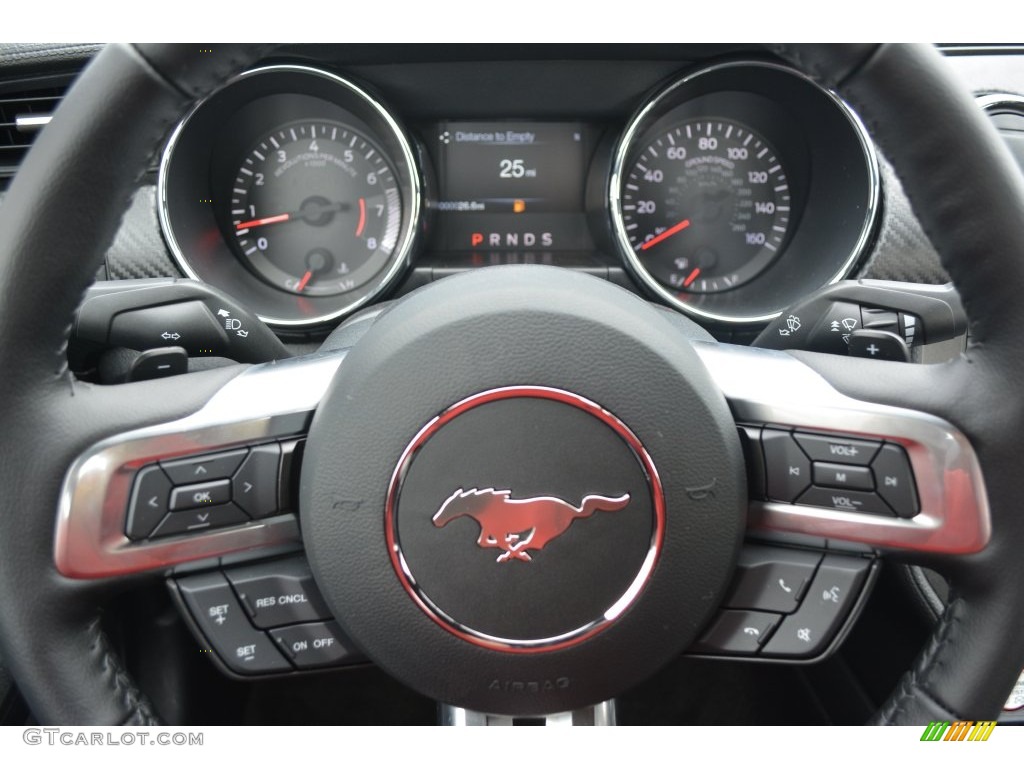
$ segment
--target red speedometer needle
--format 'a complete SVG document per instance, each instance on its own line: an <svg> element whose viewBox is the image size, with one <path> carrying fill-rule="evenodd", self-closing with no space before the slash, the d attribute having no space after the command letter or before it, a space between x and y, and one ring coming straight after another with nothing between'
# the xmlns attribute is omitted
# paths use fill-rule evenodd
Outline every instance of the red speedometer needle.
<svg viewBox="0 0 1024 768"><path fill-rule="evenodd" d="M297 292L302 292L309 282L313 275L313 271L308 269L295 288Z"/></svg>
<svg viewBox="0 0 1024 768"><path fill-rule="evenodd" d="M284 222L289 220L292 215L288 213L237 223L236 230L246 229Z"/></svg>
<svg viewBox="0 0 1024 768"><path fill-rule="evenodd" d="M641 250L646 250L685 229L691 225L689 219L685 219L654 237L648 240L641 245Z"/></svg>

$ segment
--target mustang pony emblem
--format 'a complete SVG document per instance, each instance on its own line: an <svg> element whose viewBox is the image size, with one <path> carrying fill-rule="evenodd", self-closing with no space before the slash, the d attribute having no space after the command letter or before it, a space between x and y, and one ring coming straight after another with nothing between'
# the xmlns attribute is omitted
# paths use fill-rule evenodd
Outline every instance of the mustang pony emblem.
<svg viewBox="0 0 1024 768"><path fill-rule="evenodd" d="M588 518L598 511L614 512L622 509L630 502L630 494L625 494L615 498L598 495L586 495L578 507L555 497L539 497L517 500L510 499L511 490L477 489L464 490L460 488L445 501L432 519L435 527L442 527L457 518L469 516L480 525L480 534L476 543L483 548L498 548L503 550L495 562L532 561L527 550L539 550L552 540L565 533L575 520Z"/></svg>

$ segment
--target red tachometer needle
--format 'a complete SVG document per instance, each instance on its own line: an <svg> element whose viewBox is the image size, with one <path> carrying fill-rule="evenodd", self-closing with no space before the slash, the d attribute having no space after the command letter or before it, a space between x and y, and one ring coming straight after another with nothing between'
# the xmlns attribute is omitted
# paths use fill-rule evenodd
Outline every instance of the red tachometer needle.
<svg viewBox="0 0 1024 768"><path fill-rule="evenodd" d="M292 216L288 213L237 223L236 230L246 229L256 227L268 225L288 221Z"/></svg>
<svg viewBox="0 0 1024 768"><path fill-rule="evenodd" d="M314 274L312 270L307 270L303 277L299 282L296 287L296 292L302 292Z"/></svg>
<svg viewBox="0 0 1024 768"><path fill-rule="evenodd" d="M641 245L641 250L646 250L655 245L685 229L690 226L690 221L685 219L647 241Z"/></svg>

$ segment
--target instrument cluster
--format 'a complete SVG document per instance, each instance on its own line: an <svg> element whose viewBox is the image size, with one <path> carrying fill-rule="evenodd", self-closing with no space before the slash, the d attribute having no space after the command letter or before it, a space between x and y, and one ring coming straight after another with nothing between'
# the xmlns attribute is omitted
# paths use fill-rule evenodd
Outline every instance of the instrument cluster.
<svg viewBox="0 0 1024 768"><path fill-rule="evenodd" d="M649 93L637 93L632 114L617 122L568 114L557 120L525 118L510 105L508 119L481 119L470 112L426 120L397 112L367 84L317 67L287 64L265 66L240 75L195 108L176 129L164 151L159 180L159 215L164 237L181 271L234 295L277 329L324 329L363 306L393 292L416 266L427 264L433 274L500 263L544 263L596 271L620 265L644 293L707 324L747 326L765 322L805 294L849 275L868 246L878 210L878 168L872 145L856 114L838 97L782 64L755 60L721 62L678 74Z"/></svg>

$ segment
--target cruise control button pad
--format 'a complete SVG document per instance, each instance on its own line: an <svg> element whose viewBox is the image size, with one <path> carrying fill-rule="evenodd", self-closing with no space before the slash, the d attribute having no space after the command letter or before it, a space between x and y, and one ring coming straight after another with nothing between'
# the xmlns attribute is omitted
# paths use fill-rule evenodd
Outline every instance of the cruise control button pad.
<svg viewBox="0 0 1024 768"><path fill-rule="evenodd" d="M204 573L181 576L171 581L171 587L202 649L211 651L222 669L231 675L245 677L282 674L299 670L344 666L367 661L364 656L334 621L313 581L308 564L301 555L231 567Z"/></svg>

